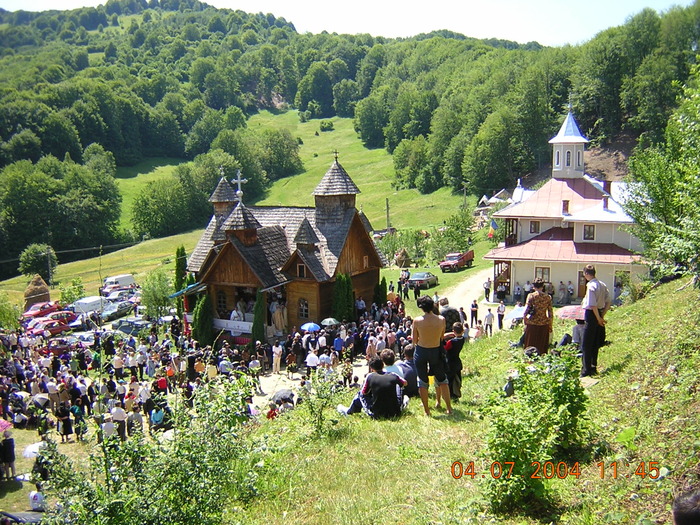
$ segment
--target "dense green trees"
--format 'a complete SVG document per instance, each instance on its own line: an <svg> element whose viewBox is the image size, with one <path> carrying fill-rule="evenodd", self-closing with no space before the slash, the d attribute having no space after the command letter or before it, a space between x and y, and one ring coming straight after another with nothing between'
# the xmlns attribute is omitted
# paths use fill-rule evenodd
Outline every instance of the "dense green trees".
<svg viewBox="0 0 700 525"><path fill-rule="evenodd" d="M18 271L25 276L32 276L38 273L46 283L51 284L53 280L52 278L58 263L55 251L52 247L46 244L35 244L28 245L22 252L20 256Z"/></svg>
<svg viewBox="0 0 700 525"><path fill-rule="evenodd" d="M668 123L663 144L636 153L630 161L632 181L625 208L635 221L635 232L643 242L651 259L687 268L694 274L696 281L700 278L700 210L697 205L700 198L700 161L696 153L700 147L700 136L697 131L700 124L700 89L697 83L698 73L694 72L690 88L686 88L680 107L674 112Z"/></svg>
<svg viewBox="0 0 700 525"><path fill-rule="evenodd" d="M59 251L116 241L120 201L113 178L115 165L130 165L148 156L186 157L193 160L178 171L176 182L152 185L138 200L133 232L159 236L187 226L201 225L210 211L206 199L221 165L230 176L239 168L247 179L246 200L260 197L269 182L301 170L294 138L285 132L253 132L244 129L246 116L260 108L283 109L296 106L303 118L351 117L364 145L393 152L397 186L429 192L444 186L481 194L512 184L514 179L550 162L548 139L555 133L570 102L584 133L596 142L605 142L624 129L642 138L642 146L662 142L662 131L695 59L700 32L700 4L673 8L661 15L647 9L579 46L556 48L494 40L479 40L444 31L395 41L368 35L298 34L290 23L270 15L212 8L195 0L111 0L103 6L65 11L0 13L0 168L0 237L10 259L31 242L51 242ZM101 149L96 159L87 154L90 143Z"/></svg>

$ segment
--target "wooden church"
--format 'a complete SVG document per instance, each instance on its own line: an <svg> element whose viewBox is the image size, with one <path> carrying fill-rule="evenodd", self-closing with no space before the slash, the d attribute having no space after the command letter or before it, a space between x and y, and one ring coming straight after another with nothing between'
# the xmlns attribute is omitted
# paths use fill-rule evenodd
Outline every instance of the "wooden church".
<svg viewBox="0 0 700 525"><path fill-rule="evenodd" d="M210 296L214 310L215 328L230 330L232 335L250 333L253 317L252 313L257 291L261 291L266 302L268 335L280 335L311 321L318 323L326 317L331 317L334 285L338 274L351 275L354 296L371 300L384 260L370 236L371 226L364 214L356 209L356 196L360 191L335 156L335 160L314 191L315 207L249 207L243 204L240 174L238 174L238 191L223 176L209 200L214 205L214 214L188 261L188 270L196 274L197 280Z"/></svg>

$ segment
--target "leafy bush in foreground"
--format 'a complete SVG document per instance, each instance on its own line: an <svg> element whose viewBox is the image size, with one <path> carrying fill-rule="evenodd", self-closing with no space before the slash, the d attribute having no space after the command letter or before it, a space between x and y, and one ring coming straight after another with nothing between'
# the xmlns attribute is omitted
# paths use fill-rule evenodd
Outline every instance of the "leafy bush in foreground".
<svg viewBox="0 0 700 525"><path fill-rule="evenodd" d="M136 434L123 443L111 438L94 449L87 469L76 468L69 458L60 453L51 441L41 454L47 458L50 472L47 493L62 503L46 517L47 523L104 524L219 524L232 501L247 501L255 489L249 482L252 468L241 435L241 422L245 420L246 398L251 392L249 378L245 376L231 381L213 381L198 389L193 411L174 410L174 430L169 438L157 433L152 440Z"/></svg>
<svg viewBox="0 0 700 525"><path fill-rule="evenodd" d="M514 396L506 397L499 393L492 396L486 408L486 414L489 419L486 456L491 466L497 461L503 468L503 474L498 476L498 469L488 480L486 492L494 510L503 511L520 508L535 511L538 504L544 504L549 496L544 471L537 469L561 453L579 446L585 438L587 397L579 378L579 363L572 353L563 353L561 357L548 355L537 359L532 363L521 363L513 374ZM563 477L575 472L575 465L568 465Z"/></svg>

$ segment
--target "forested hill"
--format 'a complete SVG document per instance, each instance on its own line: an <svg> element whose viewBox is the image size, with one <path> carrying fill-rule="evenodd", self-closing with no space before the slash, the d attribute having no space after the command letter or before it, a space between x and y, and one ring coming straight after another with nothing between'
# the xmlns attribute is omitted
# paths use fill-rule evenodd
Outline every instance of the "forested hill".
<svg viewBox="0 0 700 525"><path fill-rule="evenodd" d="M104 6L66 11L0 13L0 168L0 242L10 258L32 241L50 242L58 249L70 249L121 240L117 225L120 197L111 181L115 165L128 165L150 156L182 157L195 160L177 173L180 191L197 198L183 207L202 215L222 165L229 176L240 166L250 182L246 189L250 199L263 195L270 181L302 170L294 151L295 136L246 130L246 117L260 108L299 108L301 118L354 117L356 129L367 148L386 147L394 156L397 187L415 187L425 194L445 185L481 194L512 184L516 178L548 163L550 155L547 140L555 133L570 100L585 134L603 144L623 129L649 144L659 140L677 96L693 65L700 33L700 3L660 14L648 9L631 17L623 26L608 29L581 46L556 48L497 40L479 40L444 31L403 39L389 39L367 35L299 34L291 23L272 15L217 9L193 0L109 0Z"/></svg>

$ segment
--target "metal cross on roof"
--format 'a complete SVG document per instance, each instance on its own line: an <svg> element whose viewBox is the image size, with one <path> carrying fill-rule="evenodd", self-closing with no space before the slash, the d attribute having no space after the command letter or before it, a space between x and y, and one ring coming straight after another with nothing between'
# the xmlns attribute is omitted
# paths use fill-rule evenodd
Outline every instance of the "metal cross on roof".
<svg viewBox="0 0 700 525"><path fill-rule="evenodd" d="M337 162L339 153L336 148L333 152L335 158L336 163Z"/></svg>
<svg viewBox="0 0 700 525"><path fill-rule="evenodd" d="M236 173L236 178L231 181L234 183L236 183L238 188L236 192L239 202L242 202L242 198L243 194L242 190L241 185L247 183L249 179L242 179L241 176L241 172L239 168Z"/></svg>

